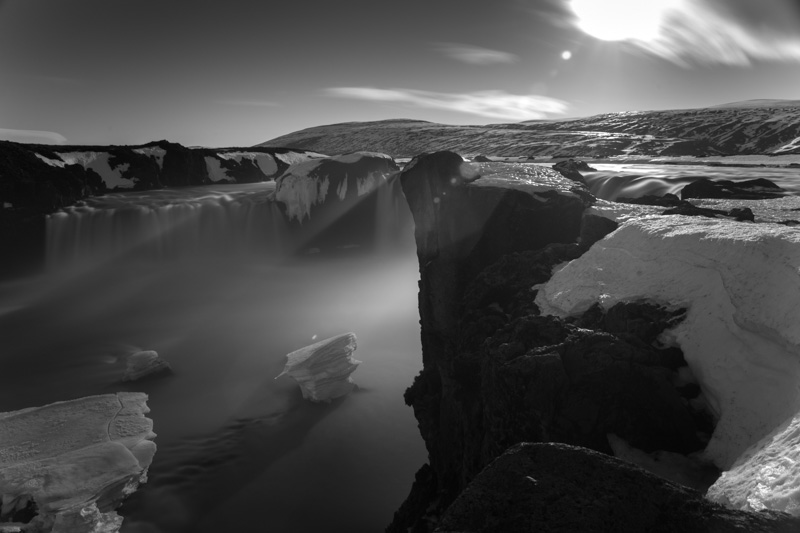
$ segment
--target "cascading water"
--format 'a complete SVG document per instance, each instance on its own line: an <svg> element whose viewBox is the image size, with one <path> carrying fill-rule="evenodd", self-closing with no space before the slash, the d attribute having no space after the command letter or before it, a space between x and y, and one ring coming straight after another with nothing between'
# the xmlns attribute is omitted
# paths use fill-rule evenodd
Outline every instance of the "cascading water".
<svg viewBox="0 0 800 533"><path fill-rule="evenodd" d="M681 189L687 184L702 178L721 180L741 181L756 178L766 178L794 194L800 194L800 182L797 168L741 167L718 167L698 165L617 164L591 164L597 171L582 172L589 188L598 198L612 201L625 197L635 198L647 195L661 196L668 193L679 195Z"/></svg>
<svg viewBox="0 0 800 533"><path fill-rule="evenodd" d="M253 254L280 255L285 224L279 205L273 202L275 182L247 185L224 185L211 188L198 187L136 193L113 194L90 199L77 206L69 207L47 218L46 263L52 268L119 259L148 261L197 257L220 254Z"/></svg>

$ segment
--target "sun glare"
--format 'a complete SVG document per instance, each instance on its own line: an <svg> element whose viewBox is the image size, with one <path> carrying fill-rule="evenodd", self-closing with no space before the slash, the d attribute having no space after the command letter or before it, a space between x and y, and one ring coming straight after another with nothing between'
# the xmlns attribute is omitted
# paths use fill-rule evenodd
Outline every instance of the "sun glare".
<svg viewBox="0 0 800 533"><path fill-rule="evenodd" d="M579 29L595 38L607 41L638 40L643 41L651 41L658 37L666 13L672 8L676 7L680 0L569 0L569 5L577 19L576 24Z"/></svg>

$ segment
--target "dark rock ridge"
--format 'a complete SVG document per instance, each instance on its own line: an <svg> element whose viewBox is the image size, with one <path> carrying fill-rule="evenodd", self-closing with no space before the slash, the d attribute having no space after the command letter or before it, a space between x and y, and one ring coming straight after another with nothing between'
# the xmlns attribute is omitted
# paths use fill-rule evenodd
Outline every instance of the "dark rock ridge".
<svg viewBox="0 0 800 533"><path fill-rule="evenodd" d="M800 153L800 105L796 102L764 102L741 107L719 107L679 110L626 112L603 114L590 117L552 121L476 126L454 126L415 120L394 120L371 122L355 122L314 127L285 135L266 142L261 146L287 146L329 153L344 153L356 150L373 150L399 157L410 157L426 151L455 150L467 154L489 154L500 157L521 156L604 158L614 156L704 156L745 154L783 155Z"/></svg>
<svg viewBox="0 0 800 533"><path fill-rule="evenodd" d="M681 198L685 200L690 198L705 199L769 199L776 198L786 195L786 190L769 180L761 178L735 182L728 180L710 180L705 177L688 184L681 189Z"/></svg>
<svg viewBox="0 0 800 533"><path fill-rule="evenodd" d="M737 221L746 221L753 222L755 218L754 214L750 208L744 207L737 207L726 210L707 208L696 206L687 200L683 200L672 194L668 193L662 196L648 195L639 198L621 197L615 201L621 203L667 207L669 208L660 213L666 215L700 216L711 218L724 217L731 218Z"/></svg>
<svg viewBox="0 0 800 533"><path fill-rule="evenodd" d="M514 445L494 461L477 476L448 509L436 531L442 533L459 533L599 532L705 533L740 532L757 533L798 531L800 520L781 513L767 511L751 513L729 509L705 499L700 493L657 477L623 461L586 449L560 444L526 444Z"/></svg>
<svg viewBox="0 0 800 533"><path fill-rule="evenodd" d="M505 531L468 518L463 522L456 519L471 503L448 510L482 470L510 447L522 442L560 442L612 454L607 435L614 434L642 452L665 451L686 454L703 449L714 427L711 415L694 407L700 388L677 378L690 373L679 348L659 345L659 334L682 321L684 310L670 310L648 302L621 303L604 312L598 305L572 320L541 315L535 303L536 285L548 280L555 265L576 258L617 226L613 221L583 212L596 201L583 187L544 167L495 163L472 165L453 152L420 155L408 164L400 179L414 219L421 280L419 297L423 369L405 395L406 403L413 407L430 460L417 474L411 493L386 531L431 532L444 516L443 531ZM544 530L572 531L547 522L536 525ZM510 512L501 505L485 512L496 517ZM565 490L581 491L574 480L560 485ZM690 506L699 495L688 492L683 504ZM602 523L592 523L595 531L605 530ZM614 479L624 479L627 474L619 471ZM647 530L647 521L637 530Z"/></svg>
<svg viewBox="0 0 800 533"><path fill-rule="evenodd" d="M557 162L552 168L560 173L565 177L573 181L586 185L584 177L580 172L581 170L586 171L596 171L596 170L583 161L576 161L572 159Z"/></svg>

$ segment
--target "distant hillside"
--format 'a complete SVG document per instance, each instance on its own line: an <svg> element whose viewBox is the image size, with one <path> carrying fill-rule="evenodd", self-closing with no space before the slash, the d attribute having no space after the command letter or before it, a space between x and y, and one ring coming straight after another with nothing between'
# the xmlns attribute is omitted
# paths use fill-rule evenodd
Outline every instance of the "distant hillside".
<svg viewBox="0 0 800 533"><path fill-rule="evenodd" d="M752 100L699 109L611 113L576 119L476 126L457 126L405 119L370 122L354 122L309 128L267 141L257 146L286 147L330 153L342 153L360 150L378 151L397 157L409 157L425 151L452 150L465 154L483 154L493 156L589 157L600 158L615 156L703 156L757 154L800 154L800 100Z"/></svg>

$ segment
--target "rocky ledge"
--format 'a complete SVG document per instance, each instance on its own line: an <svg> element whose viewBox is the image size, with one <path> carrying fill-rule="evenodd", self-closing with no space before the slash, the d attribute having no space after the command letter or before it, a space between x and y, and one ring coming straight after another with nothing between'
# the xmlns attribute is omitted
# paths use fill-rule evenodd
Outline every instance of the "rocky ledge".
<svg viewBox="0 0 800 533"><path fill-rule="evenodd" d="M737 298L752 296L752 269L778 258L776 275L795 260L792 230L768 223L766 233L742 228L753 223L655 215L651 207L598 202L583 186L543 167L494 163L470 164L451 151L419 155L405 168L400 180L414 218L421 280L419 300L424 368L404 396L418 420L430 461L419 470L411 493L386 531L530 531L533 524L538 531L641 531L661 522L660 531L782 531L800 527L797 519L779 512L735 512L705 500L702 494L731 464L759 455L753 449L797 404L782 397L759 400L751 411L735 394L740 372L758 371L758 388L781 373L758 368L758 357L748 358L734 341L724 345L734 351L733 372L717 372L726 361L697 354L708 349L695 333L708 313L721 315L715 339L737 334L751 344L770 339L781 345L759 362L790 370L794 340L777 314L797 311L786 298L765 325L755 318L766 300L751 301L754 312L739 306ZM648 250L647 240L673 242L696 259L696 269L712 272L714 250L702 255L703 242L715 242L733 254L746 249L746 269L731 268L740 285L726 278L709 290L722 289L711 302L721 302L733 285L734 310L704 309L685 294L699 291L695 284L672 280L682 290L669 293L669 279L657 285L666 292L630 291L619 297L607 294L629 278L646 287L660 261L633 261ZM671 502L670 509L694 510L669 521L660 510L639 505L642 493ZM536 481L548 476L558 478L556 465L574 465L553 488ZM678 262L683 258L664 243L650 253ZM654 219L656 227L675 227L674 236L636 228ZM527 488L520 491L506 474L508 461L520 464L510 468ZM486 516L527 516L499 525ZM628 252L626 236L648 234L631 240L638 249ZM529 448L518 443L570 444ZM560 494L559 512L546 511ZM745 398L755 398L754 387L745 387ZM587 488L593 472L605 472ZM730 229L733 236L728 241L719 237ZM757 417L768 414L768 420L759 426ZM591 492L591 511L583 512ZM529 462L531 454L546 458ZM600 492L606 482L609 498ZM564 271L555 282L553 271ZM778 382L789 382L793 371Z"/></svg>

